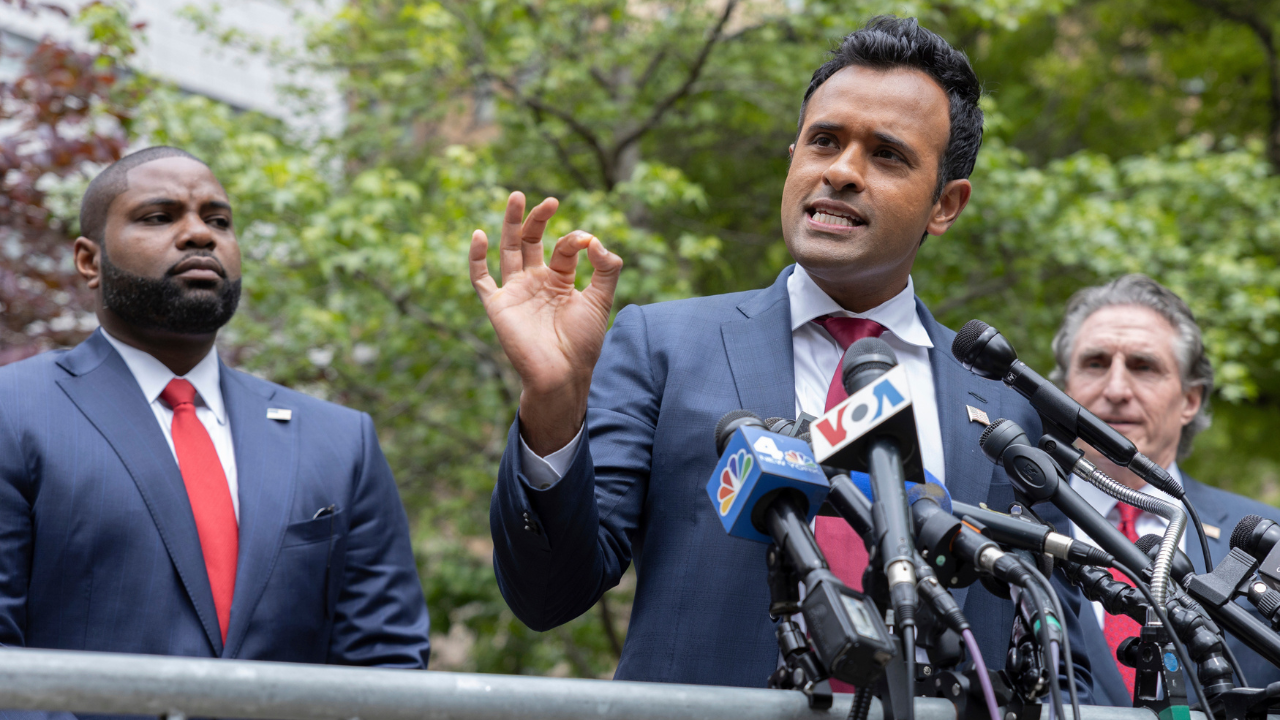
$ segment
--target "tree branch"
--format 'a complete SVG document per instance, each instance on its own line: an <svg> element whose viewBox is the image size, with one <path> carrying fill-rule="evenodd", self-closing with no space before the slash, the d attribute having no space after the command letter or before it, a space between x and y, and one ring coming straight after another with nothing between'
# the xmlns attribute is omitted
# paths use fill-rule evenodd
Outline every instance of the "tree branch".
<svg viewBox="0 0 1280 720"><path fill-rule="evenodd" d="M510 92L516 100L531 110L555 117L568 125L570 129L587 143L600 164L603 179L606 187L610 186L609 180L612 163L599 138L591 129L583 124L571 114L549 105L534 96L525 95L510 81L505 78L495 77L498 82Z"/></svg>
<svg viewBox="0 0 1280 720"><path fill-rule="evenodd" d="M589 188L591 184L583 173L576 167L563 144L553 135L542 127L543 119L541 110L533 110L538 133L553 149L563 165L577 183L584 188Z"/></svg>
<svg viewBox="0 0 1280 720"><path fill-rule="evenodd" d="M658 103L647 119L616 142L612 154L615 162L624 150L658 124L669 109L676 103L688 95L699 78L714 47L722 37L723 30L740 0L728 0L720 17L694 61L684 82L677 90Z"/></svg>

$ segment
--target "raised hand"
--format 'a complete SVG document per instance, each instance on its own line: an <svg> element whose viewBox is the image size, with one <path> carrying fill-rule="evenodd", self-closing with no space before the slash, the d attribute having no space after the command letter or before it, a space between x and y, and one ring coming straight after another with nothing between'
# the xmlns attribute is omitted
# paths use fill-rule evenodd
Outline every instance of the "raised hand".
<svg viewBox="0 0 1280 720"><path fill-rule="evenodd" d="M525 196L515 191L509 198L503 225L499 253L502 287L489 275L487 261L488 239L483 230L474 231L469 254L470 277L503 348L524 384L519 405L523 439L535 453L544 456L568 444L579 431L585 416L592 371L601 351L622 262L621 258L605 249L599 239L578 230L558 239L549 264L544 263L542 234L558 207L557 199L547 198L524 217ZM594 269L589 286L579 292L574 285L579 253L585 249Z"/></svg>

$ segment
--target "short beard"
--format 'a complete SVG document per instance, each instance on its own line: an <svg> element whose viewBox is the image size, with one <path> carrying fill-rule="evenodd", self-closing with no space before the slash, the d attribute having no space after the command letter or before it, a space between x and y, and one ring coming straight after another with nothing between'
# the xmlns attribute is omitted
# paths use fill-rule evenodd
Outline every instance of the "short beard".
<svg viewBox="0 0 1280 720"><path fill-rule="evenodd" d="M104 252L101 257L103 306L131 325L140 329L187 335L212 334L229 321L236 311L240 297L241 280L224 281L215 295L193 292L184 288L168 273L158 279L133 274L111 263Z"/></svg>

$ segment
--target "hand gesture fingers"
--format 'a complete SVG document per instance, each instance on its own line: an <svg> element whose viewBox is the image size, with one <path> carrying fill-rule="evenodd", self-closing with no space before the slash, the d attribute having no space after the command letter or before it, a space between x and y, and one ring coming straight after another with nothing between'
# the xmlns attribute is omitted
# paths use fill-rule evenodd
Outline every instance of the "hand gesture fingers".
<svg viewBox="0 0 1280 720"><path fill-rule="evenodd" d="M547 224L558 208L558 200L553 197L548 197L530 211L522 226L520 235L521 239L523 266L527 269L542 266L544 256L542 240Z"/></svg>
<svg viewBox="0 0 1280 720"><path fill-rule="evenodd" d="M510 194L507 204L501 233L500 248L500 271L504 285L516 276L524 268L523 243L521 236L522 223L526 201L524 194L517 191Z"/></svg>
<svg viewBox="0 0 1280 720"><path fill-rule="evenodd" d="M470 279L482 302L487 303L488 299L498 290L496 282L490 275L487 262L488 238L482 230L476 229L473 234L469 250L469 263Z"/></svg>
<svg viewBox="0 0 1280 720"><path fill-rule="evenodd" d="M607 311L611 308L623 262L619 256L606 250L599 239L593 237L587 247L588 257L594 267L589 286L582 291L582 295Z"/></svg>

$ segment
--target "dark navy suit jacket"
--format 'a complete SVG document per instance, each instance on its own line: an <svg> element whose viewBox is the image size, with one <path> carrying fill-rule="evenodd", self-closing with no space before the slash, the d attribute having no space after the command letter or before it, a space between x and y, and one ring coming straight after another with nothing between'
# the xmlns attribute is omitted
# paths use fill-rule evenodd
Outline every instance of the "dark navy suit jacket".
<svg viewBox="0 0 1280 720"><path fill-rule="evenodd" d="M239 488L239 552L236 582L226 643L222 641L194 520L178 466L152 411L128 367L99 331L71 351L50 352L0 369L0 643L13 646L425 669L429 655L428 618L411 548L405 512L368 415L324 402L222 366L221 386L233 436ZM268 407L291 410L289 421L267 420ZM333 505L336 512L313 520L318 510Z"/></svg>
<svg viewBox="0 0 1280 720"><path fill-rule="evenodd" d="M794 417L795 405L790 306L786 288L790 267L768 289L625 308L617 316L593 375L585 438L564 478L547 489L534 489L522 475L517 424L512 426L491 506L495 567L501 592L517 616L536 631L550 629L585 613L634 561L638 580L628 633L616 675L618 679L762 687L777 664L778 650L769 612L764 545L727 536L703 488L718 460L712 433L721 414L742 407L763 416ZM949 354L954 333L940 326L919 301L916 306L936 348L930 351L946 461L946 483L954 499L1005 509L1014 501L1008 477L981 454L977 440L984 427L967 419L966 404L986 410L991 419L1009 416L1037 437L1041 425L1027 403L1000 384L980 379L964 370ZM1004 665L1014 611L1012 604L975 585L959 594L989 666ZM1083 600L1079 592L1062 590L1075 649L1084 646L1075 617ZM1078 651L1075 659L1082 685L1089 683L1087 655ZM1066 518L1049 516L1064 527Z"/></svg>
<svg viewBox="0 0 1280 720"><path fill-rule="evenodd" d="M1229 541L1232 530L1244 516L1255 514L1280 523L1280 509L1199 482L1183 474L1183 484L1189 501L1193 504L1204 523L1219 528L1218 538L1208 537L1211 555L1216 564L1230 553ZM1098 704L1122 707L1132 707L1132 698L1117 669L1117 661L1107 645L1092 609L1082 615L1095 681L1094 693ZM1270 683L1280 681L1280 670L1243 644L1237 637L1228 633L1227 642L1240 664L1251 687L1266 688ZM1198 573L1205 573L1203 555L1197 534L1189 523L1186 533L1186 553ZM1264 625L1268 625L1247 600L1242 598L1236 601L1255 615Z"/></svg>

